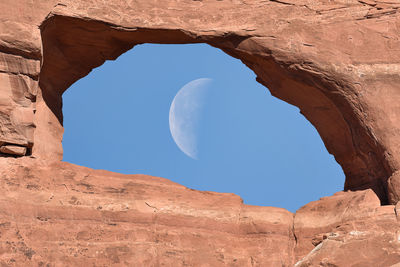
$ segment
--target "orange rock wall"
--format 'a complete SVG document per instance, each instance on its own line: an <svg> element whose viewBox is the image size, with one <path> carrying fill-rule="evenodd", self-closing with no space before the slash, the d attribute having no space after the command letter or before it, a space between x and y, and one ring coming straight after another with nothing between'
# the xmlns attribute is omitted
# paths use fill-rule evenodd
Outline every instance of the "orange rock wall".
<svg viewBox="0 0 400 267"><path fill-rule="evenodd" d="M354 266L389 266L400 262L400 228L394 206L380 206L379 200L372 190L339 193L308 204L293 214L285 209L244 205L237 195L192 190L162 178L140 175L124 175L81 167L68 163L43 161L26 157L22 159L0 158L1 189L0 202L0 261L3 265L18 266L236 266Z"/></svg>

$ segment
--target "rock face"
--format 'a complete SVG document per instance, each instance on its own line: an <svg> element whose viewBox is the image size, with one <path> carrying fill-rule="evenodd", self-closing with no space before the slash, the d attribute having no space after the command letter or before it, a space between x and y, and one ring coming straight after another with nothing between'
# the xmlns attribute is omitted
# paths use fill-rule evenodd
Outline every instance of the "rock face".
<svg viewBox="0 0 400 267"><path fill-rule="evenodd" d="M392 205L380 206L379 200L371 189L363 191L351 192L340 192L330 197L326 197L308 204L297 211L294 218L294 231L297 241L295 252L297 262L296 266L390 266L394 263L399 262L400 252L399 248L400 240L400 231L397 214Z"/></svg>
<svg viewBox="0 0 400 267"><path fill-rule="evenodd" d="M99 266L122 265L141 266L178 265L211 266L225 265L240 266L310 266L390 266L399 262L399 230L396 213L400 196L400 56L399 47L400 4L394 1L372 0L281 0L226 0L218 1L170 0L166 1L40 0L1 0L0 5L0 67L0 163L2 167L0 220L1 262L10 265L82 265L91 264ZM96 67L141 43L201 43L212 45L239 59L256 73L258 81L264 85L277 97L299 107L302 113L318 130L329 152L333 154L346 174L345 190L351 190L306 205L294 215L282 209L244 206L237 196L193 191L163 179L140 176L126 176L87 169L62 162L62 94L72 84Z"/></svg>
<svg viewBox="0 0 400 267"><path fill-rule="evenodd" d="M46 162L27 158L18 160L12 159L4 159L0 161L1 172L0 229L0 259L1 263L23 266L67 266L210 266L290 266L292 262L295 242L293 232L293 214L281 208L261 207L244 205L237 195L195 191L161 178L138 175L122 175L104 171L97 171L65 163L58 162L50 165Z"/></svg>
<svg viewBox="0 0 400 267"><path fill-rule="evenodd" d="M0 262L7 265L27 266L122 266L294 266L347 266L390 266L400 262L400 229L394 206L380 206L380 201L371 189L354 192L341 192L306 205L295 214L281 208L263 207L244 205L238 195L195 191L161 178L139 175L124 175L98 170L94 170L62 162L52 162L27 158L20 159L4 158L0 160L1 178L0 215Z"/></svg>
<svg viewBox="0 0 400 267"><path fill-rule="evenodd" d="M0 3L0 42L0 149L2 153L7 153L8 148L1 148L4 145L11 145L24 146L30 151L34 143L34 133L35 129L34 116L36 105L36 99L38 92L38 82L40 70L40 60L42 59L40 29L39 31L38 26L52 7L52 3L49 1L45 4L40 1L0 1Z"/></svg>

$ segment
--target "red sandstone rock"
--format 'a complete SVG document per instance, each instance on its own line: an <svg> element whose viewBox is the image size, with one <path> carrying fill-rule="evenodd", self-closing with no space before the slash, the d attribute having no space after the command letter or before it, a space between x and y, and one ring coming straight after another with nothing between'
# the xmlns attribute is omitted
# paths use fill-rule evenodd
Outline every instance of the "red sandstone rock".
<svg viewBox="0 0 400 267"><path fill-rule="evenodd" d="M25 155L27 150L26 147L17 146L11 145L4 145L0 147L0 152L3 153L12 155L23 156Z"/></svg>
<svg viewBox="0 0 400 267"><path fill-rule="evenodd" d="M222 266L396 266L400 260L399 238L400 160L400 100L399 46L400 4L393 1L367 0L281 0L201 1L179 0L157 1L139 0L135 1L1 0L0 8L0 145L31 148L37 160L24 157L18 159L0 158L0 262L4 265L29 266L81 266L85 265L106 266ZM73 83L109 59L114 59L134 46L145 42L166 43L208 43L239 59L256 73L258 81L269 88L273 95L299 107L302 113L318 130L328 150L342 166L346 176L345 190L368 190L353 192L342 192L306 205L294 215L283 209L242 205L238 196L190 190L164 179L138 175L128 176L102 171L96 171L57 161L62 158L62 129L61 95ZM11 149L3 148L3 153L13 153ZM398 205L380 206L383 202Z"/></svg>
<svg viewBox="0 0 400 267"><path fill-rule="evenodd" d="M294 232L297 242L295 253L297 262L295 266L388 266L400 262L400 229L394 206L380 206L380 201L372 190L352 192L340 192L330 197L326 197L308 204L297 211L294 220Z"/></svg>
<svg viewBox="0 0 400 267"><path fill-rule="evenodd" d="M270 207L260 207L244 205L239 197L234 195L192 190L162 178L140 175L123 175L106 171L89 169L66 163L56 162L49 165L46 161L26 158L19 159L3 158L0 162L1 187L0 202L0 263L21 266L33 266L50 264L50 266L80 266L84 265L107 266L283 266L340 266L389 266L400 262L400 230L394 206L380 206L379 200L371 190L352 192L341 192L304 206L295 215L283 209Z"/></svg>
<svg viewBox="0 0 400 267"><path fill-rule="evenodd" d="M40 31L38 27L53 6L52 1L20 1L2 0L0 3L0 142L4 142L17 145L29 147L33 146L33 137L35 128L34 121L34 114L36 102L36 97L38 89L38 81L40 70L40 60L42 60Z"/></svg>
<svg viewBox="0 0 400 267"><path fill-rule="evenodd" d="M139 175L122 175L110 172L90 169L66 163L54 163L50 165L42 161L25 158L17 160L13 159L0 159L1 178L0 211L0 262L4 264L16 264L20 266L38 266L40 262L54 266L186 266L219 266L223 265L236 266L290 266L293 258L294 236L292 232L293 214L280 208L247 206L235 195L191 190L162 178Z"/></svg>

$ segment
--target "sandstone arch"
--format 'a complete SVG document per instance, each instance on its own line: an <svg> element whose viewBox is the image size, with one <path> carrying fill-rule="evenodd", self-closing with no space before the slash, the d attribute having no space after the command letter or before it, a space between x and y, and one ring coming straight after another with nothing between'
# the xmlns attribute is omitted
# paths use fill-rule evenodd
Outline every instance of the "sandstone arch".
<svg viewBox="0 0 400 267"><path fill-rule="evenodd" d="M0 34L0 154L1 191L0 198L2 252L0 262L10 265L54 264L85 265L92 263L110 265L119 263L149 265L195 265L207 259L207 263L244 266L289 266L328 265L345 266L349 264L392 266L400 261L399 224L400 207L391 205L381 206L377 197L370 189L356 192L342 192L307 205L294 214L278 208L245 206L237 196L193 191L159 178L121 175L89 169L61 162L61 139L62 135L61 94L71 84L107 59L113 59L134 45L142 42L177 43L206 42L239 59L256 73L260 82L269 88L274 95L299 107L304 115L314 124L328 148L346 172L346 189L372 188L379 195L381 203L396 203L400 197L400 109L398 31L400 23L399 4L377 0L317 0L214 0L176 0L164 1L148 0L80 1L2 0L0 6ZM219 250L217 244L231 249L240 246L242 254ZM352 259L355 246L363 258ZM122 246L109 243L122 236ZM146 242L133 243L137 239L136 230ZM28 155L19 159L9 158L9 154ZM175 198L174 194L183 195L182 199ZM211 238L215 247L207 245ZM196 247L201 253L187 248ZM156 205L166 208L162 212ZM142 186L148 189L137 192Z"/></svg>
<svg viewBox="0 0 400 267"><path fill-rule="evenodd" d="M100 65L107 59L114 59L135 45L142 43L193 43L204 42L221 49L230 55L239 59L257 74L257 80L269 88L273 95L299 107L304 114L318 130L329 152L334 155L346 174L345 188L353 190L371 188L377 193L383 204L388 203L387 180L397 168L396 154L398 141L394 138L398 130L395 124L397 103L389 99L398 95L398 90L386 82L382 90L389 92L372 99L378 86L382 86L382 80L390 77L391 81L398 79L394 65L380 63L385 56L371 39L380 35L379 29L372 28L368 19L371 11L371 6L343 5L343 11L334 11L337 16L348 16L348 20L339 23L330 18L322 4L306 8L300 5L270 2L264 6L256 1L247 5L240 3L217 3L221 9L218 16L212 14L214 7L213 2L172 2L158 5L149 16L154 20L149 20L140 14L147 8L153 7L151 3L138 5L138 9L126 9L126 5L116 5L112 7L116 15L108 15L109 7L94 1L89 9L78 3L58 4L42 24L43 60L39 80L43 98L50 111L38 108L37 117L48 117L47 112L54 114L59 121L54 120L50 129L46 129L49 124L39 119L36 124L34 155L45 156L61 155L61 141L62 124L61 95L73 82L89 73L91 69ZM49 136L42 141L42 129L56 134L51 136L53 145L49 147ZM270 16L268 23L262 20L260 13L252 11L257 7ZM388 25L395 27L396 16L386 18ZM234 17L242 17L233 26L225 22ZM185 10L198 9L194 11L177 12L181 4ZM392 108L382 110L382 106L389 103ZM390 53L390 45L384 45L385 52ZM395 202L398 197L392 194L391 202ZM308 21L313 14L320 14ZM357 35L352 30L363 33Z"/></svg>

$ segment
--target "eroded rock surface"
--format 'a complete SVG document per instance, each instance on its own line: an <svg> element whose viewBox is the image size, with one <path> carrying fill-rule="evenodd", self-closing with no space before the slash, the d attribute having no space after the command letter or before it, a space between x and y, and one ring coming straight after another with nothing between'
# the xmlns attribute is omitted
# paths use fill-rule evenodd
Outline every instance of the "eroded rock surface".
<svg viewBox="0 0 400 267"><path fill-rule="evenodd" d="M49 264L53 266L217 266L225 265L234 266L290 266L293 256L294 243L293 226L293 214L281 208L261 207L244 205L239 197L235 195L191 190L162 178L139 175L122 175L110 172L90 169L66 163L56 163L49 165L45 162L28 158L19 160L11 159L0 159L1 178L0 185L0 263L22 266L37 266Z"/></svg>
<svg viewBox="0 0 400 267"><path fill-rule="evenodd" d="M381 206L379 200L372 190L351 192L339 192L330 197L326 197L308 204L298 210L295 215L294 222L294 231L297 241L295 251L297 266L389 266L400 261L400 229L397 214L393 205Z"/></svg>
<svg viewBox="0 0 400 267"><path fill-rule="evenodd" d="M40 62L42 58L40 31L38 27L53 6L52 1L17 1L5 0L0 2L0 110L0 145L6 143L12 145L24 146L30 150L34 142L34 132L35 128L34 119L34 113L36 109L36 97L38 93L38 82L40 70Z"/></svg>
<svg viewBox="0 0 400 267"><path fill-rule="evenodd" d="M281 0L221 0L112 1L94 0L81 1L71 0L1 0L0 5L0 161L2 177L0 181L0 260L3 265L30 266L112 265L149 266L221 266L395 266L400 262L398 221L400 192L400 57L399 46L400 4L395 1L367 0ZM294 215L283 209L242 205L238 196L190 190L164 179L144 176L125 176L113 173L93 170L61 162L62 154L62 94L73 83L107 60L114 59L137 44L146 43L208 43L239 59L256 73L258 81L267 87L274 96L299 107L302 113L317 129L327 148L342 167L346 175L345 189L356 192L343 192L306 205ZM17 160L9 156L21 156ZM29 158L32 153L37 159Z"/></svg>
<svg viewBox="0 0 400 267"><path fill-rule="evenodd" d="M26 155L27 148L23 146L8 145L4 145L0 147L0 152L5 154L18 156L22 156Z"/></svg>
<svg viewBox="0 0 400 267"><path fill-rule="evenodd" d="M81 266L85 265L96 266L294 266L352 266L389 266L400 262L400 232L394 206L380 206L379 200L372 190L352 192L341 192L304 206L295 215L284 209L244 205L239 197L233 194L225 194L192 190L162 178L140 175L125 175L82 167L67 163L56 162L49 165L46 161L27 158L22 159L2 158L0 162L1 177L0 186L0 263L19 266Z"/></svg>

